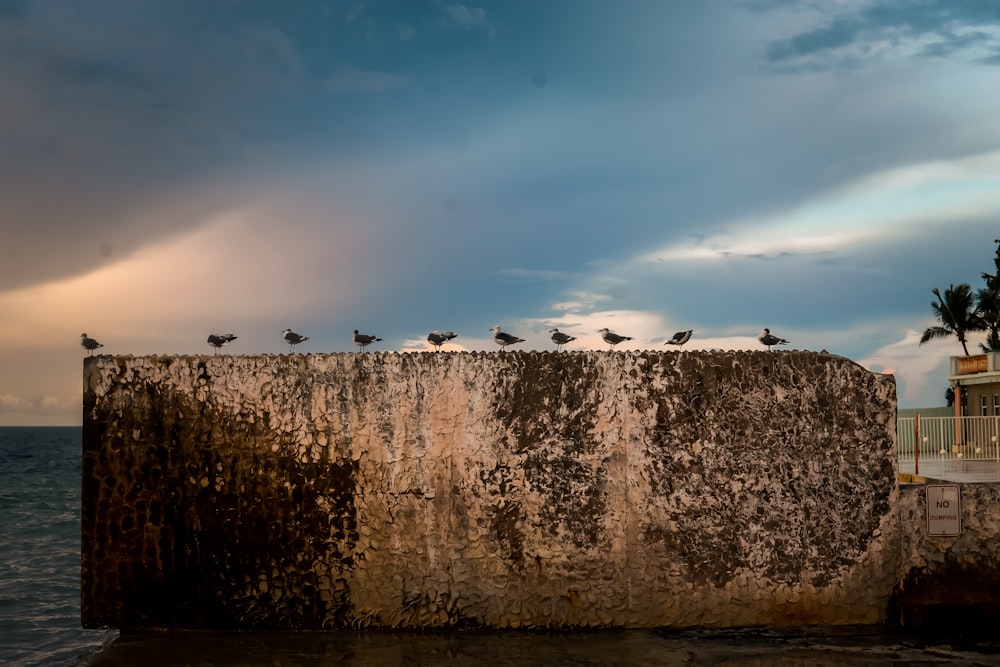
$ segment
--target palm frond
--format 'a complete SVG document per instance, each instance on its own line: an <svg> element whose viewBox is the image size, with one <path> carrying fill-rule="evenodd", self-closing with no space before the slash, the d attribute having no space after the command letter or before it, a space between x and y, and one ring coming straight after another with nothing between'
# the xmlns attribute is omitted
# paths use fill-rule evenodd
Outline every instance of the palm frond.
<svg viewBox="0 0 1000 667"><path fill-rule="evenodd" d="M954 335L953 330L943 327L928 327L923 333L918 344L922 344L928 341L941 338L946 338Z"/></svg>

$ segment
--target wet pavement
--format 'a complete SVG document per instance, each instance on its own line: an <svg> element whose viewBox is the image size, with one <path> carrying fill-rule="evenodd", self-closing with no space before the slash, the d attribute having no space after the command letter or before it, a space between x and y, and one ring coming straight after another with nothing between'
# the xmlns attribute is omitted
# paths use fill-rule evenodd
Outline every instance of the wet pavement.
<svg viewBox="0 0 1000 667"><path fill-rule="evenodd" d="M1000 461L992 460L976 460L952 458L953 459L921 460L917 466L913 460L900 461L898 470L902 483L923 483L927 481L943 481L959 483L1000 483ZM909 475L917 475L925 479L906 478Z"/></svg>

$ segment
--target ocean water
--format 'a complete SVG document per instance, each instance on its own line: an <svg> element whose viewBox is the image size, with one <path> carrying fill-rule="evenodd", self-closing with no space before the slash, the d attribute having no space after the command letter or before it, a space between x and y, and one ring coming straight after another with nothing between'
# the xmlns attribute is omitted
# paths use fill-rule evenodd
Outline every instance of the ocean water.
<svg viewBox="0 0 1000 667"><path fill-rule="evenodd" d="M0 427L0 665L76 665L92 657L118 634L108 630L85 630L81 628L79 608L80 547L81 429L76 427Z"/></svg>
<svg viewBox="0 0 1000 667"><path fill-rule="evenodd" d="M0 666L172 667L223 666L260 667L345 665L349 666L490 665L517 667L552 665L626 665L778 667L875 667L907 665L1000 665L1000 627L995 638L936 637L932 640L904 635L887 628L809 628L801 630L621 630L581 632L501 631L448 631L432 632L348 631L321 633L261 633L182 631L139 633L120 636L113 630L82 630L79 619L80 428L0 428Z"/></svg>

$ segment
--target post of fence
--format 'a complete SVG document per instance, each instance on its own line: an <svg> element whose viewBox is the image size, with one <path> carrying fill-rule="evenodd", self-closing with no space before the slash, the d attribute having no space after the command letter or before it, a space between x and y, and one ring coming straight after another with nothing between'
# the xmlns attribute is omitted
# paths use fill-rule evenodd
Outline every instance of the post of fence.
<svg viewBox="0 0 1000 667"><path fill-rule="evenodd" d="M915 413L914 429L915 433L914 446L914 474L919 476L919 460L920 438L920 417L919 413Z"/></svg>
<svg viewBox="0 0 1000 667"><path fill-rule="evenodd" d="M955 439L954 444L958 445L962 445L962 425L961 421L962 413L962 404L963 388L956 382L955 389L955 398L954 402L955 412Z"/></svg>

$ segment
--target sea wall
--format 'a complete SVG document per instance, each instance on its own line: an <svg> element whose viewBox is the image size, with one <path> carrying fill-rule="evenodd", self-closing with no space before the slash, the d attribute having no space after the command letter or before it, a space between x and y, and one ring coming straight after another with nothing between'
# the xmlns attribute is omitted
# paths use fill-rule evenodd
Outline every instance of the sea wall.
<svg viewBox="0 0 1000 667"><path fill-rule="evenodd" d="M930 481L926 484L902 486L899 500L901 577L899 590L893 604L903 625L917 627L926 632L950 632L959 631L994 634L1000 623L1000 548L1000 484L958 484ZM959 490L961 528L959 535L929 535L927 528L928 488L930 484L957 486Z"/></svg>
<svg viewBox="0 0 1000 667"><path fill-rule="evenodd" d="M84 626L236 628L628 626L724 626L876 623L885 620L902 575L895 459L895 386L892 377L872 374L842 357L805 352L666 352L328 354L271 356L91 357L84 362L82 613Z"/></svg>

